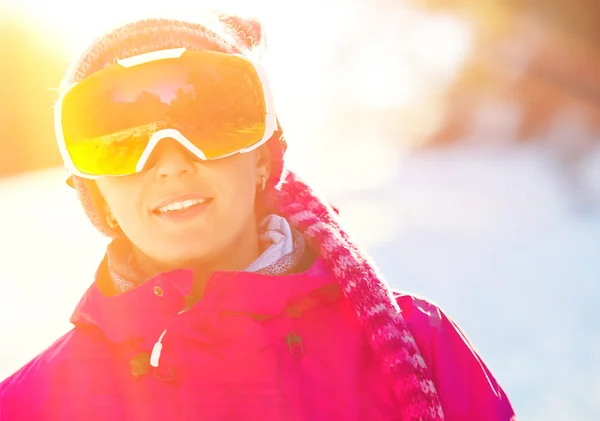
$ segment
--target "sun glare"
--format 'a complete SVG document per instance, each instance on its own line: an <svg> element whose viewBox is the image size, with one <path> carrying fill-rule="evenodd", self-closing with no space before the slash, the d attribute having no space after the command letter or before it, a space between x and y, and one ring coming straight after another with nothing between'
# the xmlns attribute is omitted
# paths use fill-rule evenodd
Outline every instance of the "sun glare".
<svg viewBox="0 0 600 421"><path fill-rule="evenodd" d="M124 1L120 0L103 0L101 7L90 7L86 2L74 2L70 0L58 0L51 2L41 2L37 0L0 0L0 6L23 10L43 25L56 32L63 42L63 47L71 54L75 54L87 46L93 38L120 24L133 19L148 17L164 17L193 19L194 15L210 8L221 11L231 11L242 14L252 13L267 19L269 10L268 1L253 1L250 8L247 1L241 0L206 0L201 3L178 0L173 0L169 2L152 2L137 0Z"/></svg>

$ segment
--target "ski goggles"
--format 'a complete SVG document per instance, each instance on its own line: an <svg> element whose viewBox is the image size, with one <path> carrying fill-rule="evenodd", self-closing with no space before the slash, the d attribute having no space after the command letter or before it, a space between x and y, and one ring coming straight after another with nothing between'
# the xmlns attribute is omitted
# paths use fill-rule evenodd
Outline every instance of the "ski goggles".
<svg viewBox="0 0 600 421"><path fill-rule="evenodd" d="M214 160L256 149L272 137L277 129L277 121L265 73L261 66L244 56L210 51L189 51L183 48L145 54L122 60L69 87L58 99L55 109L55 129L60 151L68 174L90 179L112 176L125 176L143 171L152 152L161 140L169 138L175 140L201 160Z"/></svg>

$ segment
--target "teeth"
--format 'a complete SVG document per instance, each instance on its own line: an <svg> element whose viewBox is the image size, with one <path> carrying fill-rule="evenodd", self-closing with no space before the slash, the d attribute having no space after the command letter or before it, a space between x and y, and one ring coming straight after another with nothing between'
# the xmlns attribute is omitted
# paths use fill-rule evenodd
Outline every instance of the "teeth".
<svg viewBox="0 0 600 421"><path fill-rule="evenodd" d="M165 206L158 208L158 211L162 213L182 210L187 209L195 205L204 203L206 201L203 199L197 199L193 200L186 200L182 202L175 202Z"/></svg>

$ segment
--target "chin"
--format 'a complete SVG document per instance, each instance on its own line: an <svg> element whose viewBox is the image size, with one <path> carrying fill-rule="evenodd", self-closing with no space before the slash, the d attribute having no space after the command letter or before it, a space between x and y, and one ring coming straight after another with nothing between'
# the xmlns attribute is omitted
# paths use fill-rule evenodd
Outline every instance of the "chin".
<svg viewBox="0 0 600 421"><path fill-rule="evenodd" d="M183 243L178 243L177 246L170 248L168 255L168 261L177 262L178 268L194 268L211 261L214 260L218 253L213 247L205 248L206 244L200 245L190 245L182 247Z"/></svg>

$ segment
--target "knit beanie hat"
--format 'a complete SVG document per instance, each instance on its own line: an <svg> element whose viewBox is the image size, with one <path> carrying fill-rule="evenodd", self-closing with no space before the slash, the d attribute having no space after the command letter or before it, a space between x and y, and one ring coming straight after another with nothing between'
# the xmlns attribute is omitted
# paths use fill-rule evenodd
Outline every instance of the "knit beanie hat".
<svg viewBox="0 0 600 421"><path fill-rule="evenodd" d="M424 360L390 289L369 259L351 240L342 228L335 211L293 172L285 170L283 166L284 143L278 134L267 142L273 160L271 177L264 193L264 199L275 213L284 217L302 234L328 267L354 312L376 354L380 359L384 374L390 376L398 409L398 419L404 421L442 421L444 417L440 401ZM75 65L67 77L66 83L74 83L122 58L163 49L184 47L191 50L205 49L218 51L251 54L264 50L265 38L261 25L255 21L217 14L198 23L162 19L140 21L123 26L96 40ZM90 219L100 231L111 237L116 237L119 233L109 226L102 208L102 200L93 182L73 176L72 182Z"/></svg>
<svg viewBox="0 0 600 421"><path fill-rule="evenodd" d="M177 20L159 19L146 19L124 25L96 39L74 64L63 80L63 87L79 82L94 73L117 62L118 60L132 56L160 50L184 47L189 50L205 50L243 54L260 60L266 49L266 43L263 27L259 21L252 19L245 19L238 16L208 12L203 14L201 20L196 23ZM105 235L113 239L123 233L118 226L112 228L108 222L103 199L94 181L72 175L68 184L75 188L81 203L88 217L96 228ZM270 151L271 163L271 173L261 197L268 197L267 191L274 188L280 181L283 168L283 156L287 146L280 128L266 144Z"/></svg>

